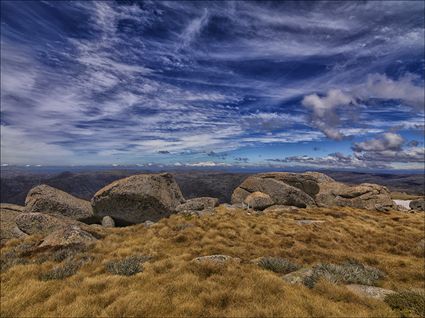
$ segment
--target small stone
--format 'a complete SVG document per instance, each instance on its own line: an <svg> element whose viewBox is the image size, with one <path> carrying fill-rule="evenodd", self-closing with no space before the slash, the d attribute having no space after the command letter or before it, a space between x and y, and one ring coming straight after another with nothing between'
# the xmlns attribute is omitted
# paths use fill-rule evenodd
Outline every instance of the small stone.
<svg viewBox="0 0 425 318"><path fill-rule="evenodd" d="M105 227L112 228L110 227L115 227L115 223L112 217L108 216L104 216L106 217L103 217L102 222L102 226Z"/></svg>

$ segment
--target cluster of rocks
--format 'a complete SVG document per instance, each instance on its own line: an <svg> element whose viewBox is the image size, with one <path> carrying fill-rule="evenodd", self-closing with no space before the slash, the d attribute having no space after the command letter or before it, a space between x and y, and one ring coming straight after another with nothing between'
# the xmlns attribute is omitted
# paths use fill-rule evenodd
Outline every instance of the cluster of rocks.
<svg viewBox="0 0 425 318"><path fill-rule="evenodd" d="M370 210L387 211L397 208L396 207L390 196L390 192L386 187L375 184L366 183L354 186L350 186L336 181L324 174L315 172L295 173L280 172L278 173L263 173L248 177L233 193L232 198L232 204L242 204L255 210L263 210L277 205L282 206L292 206L300 208L313 207L317 206L320 207L343 206Z"/></svg>
<svg viewBox="0 0 425 318"><path fill-rule="evenodd" d="M218 199L206 197L185 200L177 184L171 174L162 173L160 174L141 174L118 180L106 186L98 191L90 202L75 197L62 191L46 185L39 185L30 190L26 198L24 207L8 204L1 204L1 242L3 243L9 239L24 237L29 235L38 234L46 236L39 247L71 244L90 243L97 239L92 232L100 226L95 224L101 224L103 228L143 223L147 228L155 222L174 213L186 213L200 215L211 213L218 204Z"/></svg>
<svg viewBox="0 0 425 318"><path fill-rule="evenodd" d="M162 218L175 213L181 213L200 216L213 212L220 202L217 198L203 197L185 200L178 185L171 174L166 173L158 174L141 174L118 180L99 190L89 202L75 197L62 191L46 185L39 185L30 190L26 198L24 207L7 204L1 204L1 242L34 234L48 235L42 245L55 245L53 237L58 237L60 242L64 236L70 245L79 242L92 242L96 240L93 229L136 224L144 224L147 228ZM313 172L299 173L264 173L251 176L244 180L232 193L232 204L243 206L259 211L266 211L284 210L296 213L298 208L315 207L345 206L363 209L385 211L398 208L391 199L390 193L386 187L374 184L363 184L352 186L337 182L325 174ZM412 209L423 209L425 205L424 200L411 202ZM94 227L89 224L100 224Z"/></svg>

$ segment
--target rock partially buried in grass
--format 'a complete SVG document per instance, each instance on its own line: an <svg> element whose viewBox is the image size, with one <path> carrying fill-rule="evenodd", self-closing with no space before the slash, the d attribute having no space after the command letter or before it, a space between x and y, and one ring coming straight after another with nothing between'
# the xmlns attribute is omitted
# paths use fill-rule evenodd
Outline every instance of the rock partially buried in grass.
<svg viewBox="0 0 425 318"><path fill-rule="evenodd" d="M192 261L197 263L210 262L218 264L224 264L230 262L240 262L240 260L239 258L235 258L227 255L223 255L217 254L215 255L211 255L198 257L193 259Z"/></svg>
<svg viewBox="0 0 425 318"><path fill-rule="evenodd" d="M45 237L43 241L39 247L54 247L74 245L88 245L96 242L97 240L93 235L83 230L79 226L72 225L56 231Z"/></svg>
<svg viewBox="0 0 425 318"><path fill-rule="evenodd" d="M218 206L219 202L220 201L216 198L210 197L201 197L197 198L191 199L186 200L186 202L179 205L175 210L179 212L187 210L193 210L198 211L208 209L212 209Z"/></svg>
<svg viewBox="0 0 425 318"><path fill-rule="evenodd" d="M263 212L266 213L272 212L277 213L285 213L287 212L291 213L295 213L299 211L299 208L298 208L294 206L278 205L274 205L265 209Z"/></svg>
<svg viewBox="0 0 425 318"><path fill-rule="evenodd" d="M43 184L35 187L30 190L25 201L25 212L40 212L52 214L59 214L73 219L82 221L90 219L94 216L90 202L77 198L61 190Z"/></svg>
<svg viewBox="0 0 425 318"><path fill-rule="evenodd" d="M373 286L356 284L348 284L350 285L346 285L347 289L348 289L355 294L362 296L376 299L383 300L387 295L395 293L393 290L386 289Z"/></svg>
<svg viewBox="0 0 425 318"><path fill-rule="evenodd" d="M175 212L177 206L185 201L178 186L171 174L165 173L160 174L141 174L118 180L108 185L97 192L92 199L92 204L94 212L97 217L111 216L117 225L126 225L142 223L148 220L156 221Z"/></svg>
<svg viewBox="0 0 425 318"><path fill-rule="evenodd" d="M102 218L102 222L101 222L103 227L111 228L115 227L115 223L113 219L113 218L110 217L110 216L106 216Z"/></svg>
<svg viewBox="0 0 425 318"><path fill-rule="evenodd" d="M70 225L85 226L85 224L75 220L63 217L55 216L53 215L35 212L36 213L22 213L16 217L16 223L20 230L30 235L35 234L49 234L60 229L62 229Z"/></svg>
<svg viewBox="0 0 425 318"><path fill-rule="evenodd" d="M311 276L313 272L314 271L310 268L303 268L285 275L282 278L287 282L291 284L303 284L305 278Z"/></svg>

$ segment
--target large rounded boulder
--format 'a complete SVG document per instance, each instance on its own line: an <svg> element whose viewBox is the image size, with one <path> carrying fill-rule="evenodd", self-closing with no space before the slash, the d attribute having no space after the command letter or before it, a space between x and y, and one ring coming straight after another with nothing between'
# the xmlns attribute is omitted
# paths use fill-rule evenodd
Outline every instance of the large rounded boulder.
<svg viewBox="0 0 425 318"><path fill-rule="evenodd" d="M106 186L97 192L92 199L92 205L95 216L98 217L110 216L114 219L117 225L126 225L142 223L148 220L152 221L156 221L175 212L178 205L184 202L184 198L177 184L171 174L165 173L160 174L141 174L118 180Z"/></svg>
<svg viewBox="0 0 425 318"><path fill-rule="evenodd" d="M27 195L25 202L25 212L39 212L53 214L58 214L77 220L84 221L92 219L93 214L90 202L75 197L61 190L42 184L31 189Z"/></svg>

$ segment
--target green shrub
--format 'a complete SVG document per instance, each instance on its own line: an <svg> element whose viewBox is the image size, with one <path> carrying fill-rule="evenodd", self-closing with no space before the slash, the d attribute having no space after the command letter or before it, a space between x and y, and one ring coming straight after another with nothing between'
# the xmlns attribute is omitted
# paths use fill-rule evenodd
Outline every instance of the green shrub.
<svg viewBox="0 0 425 318"><path fill-rule="evenodd" d="M384 277L384 273L378 269L373 267L364 265L356 261L350 260L340 265L334 264L319 264L313 267L313 271L312 274L304 278L304 284L311 289L321 277L333 283L353 284L370 285L375 285L378 280Z"/></svg>
<svg viewBox="0 0 425 318"><path fill-rule="evenodd" d="M147 256L131 256L126 258L118 260L113 260L108 262L105 267L106 271L112 274L117 275L131 276L143 271L142 263L146 262L150 258Z"/></svg>
<svg viewBox="0 0 425 318"><path fill-rule="evenodd" d="M301 267L298 265L293 263L286 259L278 257L263 257L258 263L258 265L264 269L272 271L276 273L285 274L298 270Z"/></svg>
<svg viewBox="0 0 425 318"><path fill-rule="evenodd" d="M410 291L405 291L398 293L387 295L384 300L392 309L399 311L402 317L409 317L414 316L425 317L425 293L418 293Z"/></svg>

